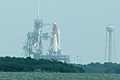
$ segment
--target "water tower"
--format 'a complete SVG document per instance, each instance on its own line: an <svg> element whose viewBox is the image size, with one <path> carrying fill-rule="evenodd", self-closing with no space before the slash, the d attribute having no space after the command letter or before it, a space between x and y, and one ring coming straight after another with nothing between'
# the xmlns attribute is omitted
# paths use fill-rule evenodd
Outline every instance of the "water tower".
<svg viewBox="0 0 120 80"><path fill-rule="evenodd" d="M112 41L114 41L114 34L113 36L114 30L114 26L113 26L109 25L111 26L106 27L106 45L105 49L106 47L105 52L105 60L106 62L107 52L108 54L108 62L112 62L112 58L113 50L114 48L112 47L116 44ZM108 50L107 48L108 45ZM113 46L113 44L114 44L114 45Z"/></svg>

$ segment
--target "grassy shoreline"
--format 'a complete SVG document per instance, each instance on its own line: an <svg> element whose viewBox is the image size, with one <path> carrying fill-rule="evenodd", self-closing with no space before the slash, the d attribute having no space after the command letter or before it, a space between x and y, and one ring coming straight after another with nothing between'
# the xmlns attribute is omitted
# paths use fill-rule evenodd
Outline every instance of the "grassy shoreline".
<svg viewBox="0 0 120 80"><path fill-rule="evenodd" d="M45 73L37 72L0 72L0 80L120 80L120 75L118 74L103 74L97 73L99 74L88 73L90 74L86 73L54 73L56 72L51 73L43 72Z"/></svg>

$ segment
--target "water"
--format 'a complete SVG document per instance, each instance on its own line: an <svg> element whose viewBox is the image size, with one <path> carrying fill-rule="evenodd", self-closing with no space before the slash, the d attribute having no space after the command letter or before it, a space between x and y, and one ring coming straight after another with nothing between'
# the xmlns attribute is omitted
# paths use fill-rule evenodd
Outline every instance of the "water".
<svg viewBox="0 0 120 80"><path fill-rule="evenodd" d="M38 72L0 72L0 80L120 80L120 74L94 74L80 73L52 73Z"/></svg>

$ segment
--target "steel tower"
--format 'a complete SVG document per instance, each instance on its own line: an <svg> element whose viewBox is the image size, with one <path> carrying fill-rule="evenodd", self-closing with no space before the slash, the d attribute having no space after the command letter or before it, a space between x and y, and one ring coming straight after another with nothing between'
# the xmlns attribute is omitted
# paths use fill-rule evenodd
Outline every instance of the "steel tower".
<svg viewBox="0 0 120 80"><path fill-rule="evenodd" d="M113 51L112 51L113 50L113 45L114 43L113 43L113 38L115 38L113 37L113 32L114 32L114 26L112 26L110 25L110 26L106 27L106 49L105 49L106 51L105 51L105 61L106 61L107 50L108 51L108 62L112 62L112 55L113 55ZM108 49L107 49L107 46L108 46ZM108 40L107 39L108 39ZM108 45L107 45L108 44Z"/></svg>

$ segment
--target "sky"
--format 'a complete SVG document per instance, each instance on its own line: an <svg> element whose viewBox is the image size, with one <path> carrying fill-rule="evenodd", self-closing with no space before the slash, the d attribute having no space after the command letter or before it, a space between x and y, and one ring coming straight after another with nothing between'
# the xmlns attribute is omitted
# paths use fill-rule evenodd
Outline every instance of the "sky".
<svg viewBox="0 0 120 80"><path fill-rule="evenodd" d="M115 52L116 58L111 61L115 62L120 63L120 26L120 0L4 0L0 0L0 56L14 56L19 57L23 56L22 49L25 40L25 36L28 32L32 32L34 28L34 21L37 17L37 2L39 1L40 5L40 19L42 19L44 24L45 23L57 23L57 25L61 32L61 42L62 54L65 55L70 55L71 60L71 63L78 63L85 64L93 62L98 62L103 63L105 60L105 51L106 31L106 27L112 24L115 28L114 32L115 34ZM51 31L52 27L48 26L45 26L44 28L43 26L43 30L47 30ZM78 57L77 59L77 55L82 57Z"/></svg>

